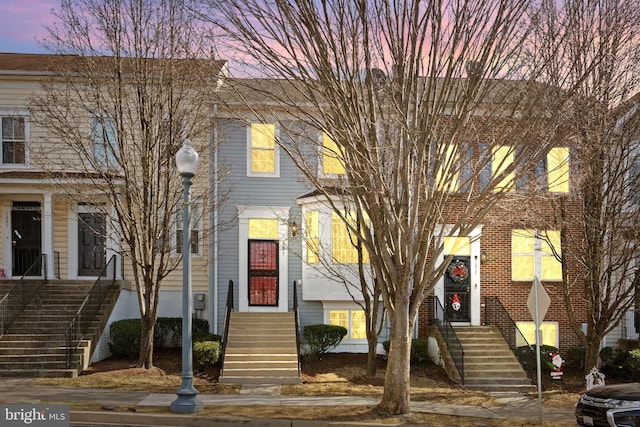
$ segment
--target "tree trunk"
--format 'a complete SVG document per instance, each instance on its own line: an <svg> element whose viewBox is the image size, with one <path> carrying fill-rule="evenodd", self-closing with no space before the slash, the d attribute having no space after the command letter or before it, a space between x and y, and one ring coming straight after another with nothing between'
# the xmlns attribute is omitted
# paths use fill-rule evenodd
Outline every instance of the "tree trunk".
<svg viewBox="0 0 640 427"><path fill-rule="evenodd" d="M391 326L391 336L389 354L385 375L385 381L383 395L382 399L378 406L378 410L383 414L397 415L408 414L410 411L410 360L411 330L407 314L409 309L406 304L402 306L396 306L393 314L390 314ZM399 297L397 302L401 302Z"/></svg>
<svg viewBox="0 0 640 427"><path fill-rule="evenodd" d="M377 372L378 359L377 356L377 341L373 343L370 339L368 342L368 350L367 367L366 376L369 378L374 378Z"/></svg>
<svg viewBox="0 0 640 427"><path fill-rule="evenodd" d="M135 367L148 369L153 368L153 353L154 341L155 319L151 319L148 315L143 315L141 319L140 348L139 357Z"/></svg>

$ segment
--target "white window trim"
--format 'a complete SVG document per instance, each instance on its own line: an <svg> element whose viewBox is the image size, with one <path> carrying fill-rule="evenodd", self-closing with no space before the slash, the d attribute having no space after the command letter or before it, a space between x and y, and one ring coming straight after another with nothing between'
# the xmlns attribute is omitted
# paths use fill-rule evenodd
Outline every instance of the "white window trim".
<svg viewBox="0 0 640 427"><path fill-rule="evenodd" d="M554 325L556 330L556 341L553 347L559 348L560 330L559 326L559 322L555 321L544 321L540 322L540 326L547 325ZM534 321L516 321L516 327L520 328L520 324L534 324ZM518 343L519 336L516 330L516 343ZM533 342L529 342L529 345L536 345L535 341ZM541 345L549 345L545 344L541 343Z"/></svg>
<svg viewBox="0 0 640 427"><path fill-rule="evenodd" d="M252 171L252 133L251 122L246 128L246 155L247 173L247 177L280 178L280 149L277 142L279 139L279 128L277 124L273 123L261 123L264 124L273 124L275 128L274 136L275 140L274 151L274 173L257 173Z"/></svg>
<svg viewBox="0 0 640 427"><path fill-rule="evenodd" d="M513 278L513 270L511 277L512 282L532 282L536 276L540 278L541 281L548 282L555 282L557 283L562 282L562 279L551 279L542 277L542 261L543 257L553 257L555 260L555 255L542 255L542 244L543 238L541 233L548 231L559 231L550 229L549 230L531 229L534 233L534 251L533 255L534 259L534 267L533 276L529 278ZM511 261L513 264L513 229L511 235L512 244L511 249Z"/></svg>
<svg viewBox="0 0 640 427"><path fill-rule="evenodd" d="M346 172L341 174L335 173L324 173L324 158L325 160L324 154L325 150L324 143L324 139L325 131L320 131L318 139L318 171L317 176L321 178L337 180L346 177Z"/></svg>
<svg viewBox="0 0 640 427"><path fill-rule="evenodd" d="M361 307L352 303L346 302L342 304L335 302L329 304L323 303L323 309L324 323L329 325L330 317L330 311L348 311L348 322L347 335L343 339L340 344L360 344L367 343L367 338L351 338L352 326L352 315L353 311L364 311Z"/></svg>
<svg viewBox="0 0 640 427"><path fill-rule="evenodd" d="M190 252L191 258L202 258L204 248L203 241L204 231L203 222L202 203L198 202L192 202L191 207L190 226L192 231L197 229L198 233L198 252L196 253ZM171 227L171 235L170 239L171 253L170 252L171 257L178 257L183 254L178 252L177 251L178 211L175 214L175 219ZM197 210L196 217L198 218L197 223L194 224L194 210ZM180 213L182 213L183 206L181 201L179 205Z"/></svg>
<svg viewBox="0 0 640 427"><path fill-rule="evenodd" d="M30 117L28 112L24 111L20 111L0 110L0 117L20 117L24 118L25 146L25 159L24 163L4 163L1 161L2 157L1 146L0 149L0 168L10 168L14 169L19 168L26 168L30 167ZM0 135L0 141L1 139L1 133Z"/></svg>
<svg viewBox="0 0 640 427"><path fill-rule="evenodd" d="M90 112L89 115L89 136L88 138L90 146L90 150L89 152L93 159L94 164L101 169L108 170L120 170L121 166L118 162L117 158L113 159L116 164L111 165L109 161L109 155L106 149L107 141L104 141L105 153L104 152L105 159L100 160L96 154L96 146L98 142L93 137L94 125L97 120L107 120L113 123L115 134L115 147L111 147L114 152L113 156L119 156L119 151L118 142L120 137L114 119L107 114L98 114Z"/></svg>

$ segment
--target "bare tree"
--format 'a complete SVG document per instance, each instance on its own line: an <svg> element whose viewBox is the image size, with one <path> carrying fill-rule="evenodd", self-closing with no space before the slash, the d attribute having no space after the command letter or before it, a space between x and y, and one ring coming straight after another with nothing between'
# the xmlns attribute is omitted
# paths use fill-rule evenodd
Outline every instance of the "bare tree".
<svg viewBox="0 0 640 427"><path fill-rule="evenodd" d="M560 75L564 81L576 83L576 98L567 105L565 131L572 141L571 164L571 194L553 200L556 222L561 227L561 251L555 251L563 266L563 294L570 322L585 349L585 372L598 365L599 352L603 338L617 326L634 303L640 280L640 250L638 205L640 152L640 102L638 96L640 89L640 48L637 38L640 27L640 11L633 2L567 1L561 2L544 2L535 20L537 40L558 35L566 40L558 49L544 51L552 65L546 71L549 81L558 81ZM586 307L586 330L582 329L580 312Z"/></svg>
<svg viewBox="0 0 640 427"><path fill-rule="evenodd" d="M380 411L393 414L409 413L409 363L411 339L419 306L447 268L449 258L442 261L444 224L449 235L466 235L480 224L490 208L512 189L525 162L536 162L556 140L558 111L573 92L542 84L544 60L523 56L528 27L527 1L418 2L324 0L320 1L242 1L212 2L209 18L220 26L218 44L243 64L243 72L277 80L243 91L265 102L249 104L256 113L282 120L283 113L315 131L307 134L296 129L278 142L368 252L372 274L389 318L391 344ZM322 149L317 133L326 132L336 143L337 155L345 164L345 178L330 184L319 174L313 153ZM347 196L336 201L333 190L337 185ZM562 43L562 39L548 39L546 43ZM250 99L239 93L239 99Z"/></svg>
<svg viewBox="0 0 640 427"><path fill-rule="evenodd" d="M208 142L209 106L223 63L208 59L209 51L202 31L188 13L190 0L64 0L54 14L58 21L50 28L45 46L61 56L52 64L51 78L43 84L41 93L32 103L33 116L45 129L46 150L38 155L46 171L78 172L63 187L70 199L100 210L119 236L110 248L126 257L137 292L142 326L138 367L153 367L153 336L158 313L160 285L170 272L177 268L182 258L169 255L191 248L181 248L181 242L171 234L180 213L181 187L174 165L174 155L186 139L193 139L196 148L206 160ZM204 208L207 195L201 190L195 197ZM206 182L208 173L195 181Z"/></svg>

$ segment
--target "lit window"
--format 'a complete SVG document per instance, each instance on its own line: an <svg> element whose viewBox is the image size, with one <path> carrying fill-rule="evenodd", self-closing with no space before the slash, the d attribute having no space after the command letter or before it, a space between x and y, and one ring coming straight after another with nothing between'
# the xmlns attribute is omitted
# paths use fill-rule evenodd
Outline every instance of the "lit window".
<svg viewBox="0 0 640 427"><path fill-rule="evenodd" d="M329 310L329 324L339 326L346 328L348 332L346 338L351 339L366 339L366 317L363 310Z"/></svg>
<svg viewBox="0 0 640 427"><path fill-rule="evenodd" d="M443 156L439 159L440 165L436 175L436 180L438 191L444 191L453 192L458 190L459 180L459 158L457 145L451 144L447 144L444 149L444 152L439 155Z"/></svg>
<svg viewBox="0 0 640 427"><path fill-rule="evenodd" d="M569 149L566 147L557 147L550 150L547 156L547 165L548 169L547 180L548 191L558 193L569 193Z"/></svg>
<svg viewBox="0 0 640 427"><path fill-rule="evenodd" d="M512 230L512 280L517 281L533 281L537 263L539 263L541 274L540 280L551 281L562 281L562 268L561 263L556 257L554 253L554 248L558 255L561 255L560 236L560 232L551 230L540 232L532 230ZM539 251L539 257L535 254Z"/></svg>
<svg viewBox="0 0 640 427"><path fill-rule="evenodd" d="M514 161L514 152L511 146L498 146L493 148L492 153L492 176L494 179L504 174L503 178L495 185L494 190L495 192L504 191L513 191L514 181L514 171L506 172L512 165Z"/></svg>
<svg viewBox="0 0 640 427"><path fill-rule="evenodd" d="M341 159L339 148L336 142L328 134L323 132L322 139L323 151L322 164L324 174L334 174L338 175L345 174L345 168L344 163Z"/></svg>
<svg viewBox="0 0 640 427"><path fill-rule="evenodd" d="M357 237L352 234L340 216L336 212L332 212L332 255L335 262L342 264L353 264L358 263ZM367 250L363 248L362 249L363 262L368 263L369 261ZM355 227L356 219L350 218L350 219Z"/></svg>
<svg viewBox="0 0 640 427"><path fill-rule="evenodd" d="M470 241L469 237L462 237L446 236L444 239L444 255L470 256Z"/></svg>
<svg viewBox="0 0 640 427"><path fill-rule="evenodd" d="M118 168L119 164L117 160L118 154L117 136L116 125L112 119L104 117L95 117L92 119L91 136L91 140L93 147L93 152L97 166L108 168Z"/></svg>
<svg viewBox="0 0 640 427"><path fill-rule="evenodd" d="M2 131L1 135L2 141L1 147L2 153L1 158L3 164L25 164L26 141L25 122L25 117L3 116L0 119L2 127Z"/></svg>
<svg viewBox="0 0 640 427"><path fill-rule="evenodd" d="M277 153L275 139L275 125L271 124L262 124L252 123L250 129L250 154L248 157L250 162L249 169L250 174L263 174L274 175L277 171Z"/></svg>
<svg viewBox="0 0 640 427"><path fill-rule="evenodd" d="M558 347L558 324L555 322L543 322L540 324L541 340L541 345L545 345L554 347ZM529 345L536 345L535 322L517 322L517 326ZM518 333L516 337L517 346L523 346L527 344L521 340L522 339Z"/></svg>
<svg viewBox="0 0 640 427"><path fill-rule="evenodd" d="M308 211L306 214L306 242L307 248L306 259L308 264L314 264L319 262L319 220L318 211Z"/></svg>
<svg viewBox="0 0 640 427"><path fill-rule="evenodd" d="M278 240L278 219L249 218L249 239L269 239Z"/></svg>

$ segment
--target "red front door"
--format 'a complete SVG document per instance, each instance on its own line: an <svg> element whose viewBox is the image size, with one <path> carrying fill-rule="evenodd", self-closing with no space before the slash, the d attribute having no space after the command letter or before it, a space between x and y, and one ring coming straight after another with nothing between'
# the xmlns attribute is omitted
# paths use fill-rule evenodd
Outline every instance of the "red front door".
<svg viewBox="0 0 640 427"><path fill-rule="evenodd" d="M249 305L254 306L278 306L278 279L279 275L278 266L278 241L270 240L249 240Z"/></svg>

